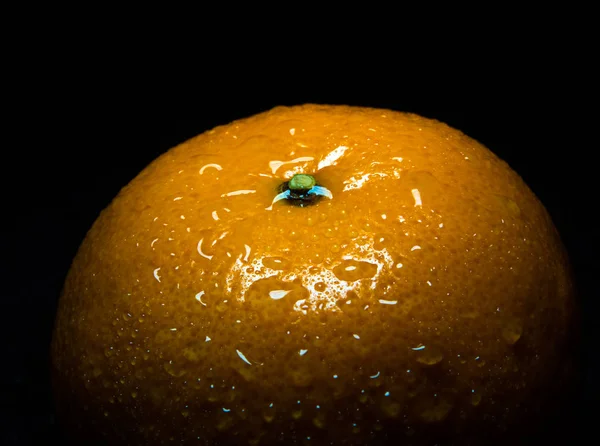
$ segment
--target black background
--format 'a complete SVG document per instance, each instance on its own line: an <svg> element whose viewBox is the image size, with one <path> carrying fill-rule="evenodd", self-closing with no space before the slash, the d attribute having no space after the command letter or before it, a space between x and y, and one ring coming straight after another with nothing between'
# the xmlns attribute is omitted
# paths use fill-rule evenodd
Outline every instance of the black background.
<svg viewBox="0 0 600 446"><path fill-rule="evenodd" d="M558 79L547 79L544 69L527 75L522 72L489 76L482 70L469 74L459 83L449 82L441 85L433 78L430 85L405 82L395 75L346 78L349 66L296 67L295 76L289 76L288 68L266 70L271 74L256 81L252 76L254 66L233 67L226 78L205 75L215 69L213 63L192 71L184 61L172 66L174 72L186 72L185 83L172 73L167 79L147 74L156 70L154 64L132 74L117 61L109 64L90 62L28 84L36 93L18 102L19 106L12 110L17 139L4 153L4 199L10 211L1 218L8 226L2 238L2 254L6 263L1 291L4 335L2 361L4 373L1 399L5 426L0 434L1 445L48 444L62 438L54 420L49 375L49 344L60 290L72 259L91 224L118 191L157 156L177 144L208 129L277 106L310 102L373 106L413 112L445 122L482 142L518 172L547 208L569 252L578 286L582 318L583 340L579 350L585 382L571 411L578 422L573 433L580 440L591 427L594 404L598 404L598 356L592 340L596 338L592 280L594 221L593 217L591 153L590 141L580 141L582 123L577 116L583 112L568 101L570 88ZM536 79L543 74L548 84L538 85Z"/></svg>

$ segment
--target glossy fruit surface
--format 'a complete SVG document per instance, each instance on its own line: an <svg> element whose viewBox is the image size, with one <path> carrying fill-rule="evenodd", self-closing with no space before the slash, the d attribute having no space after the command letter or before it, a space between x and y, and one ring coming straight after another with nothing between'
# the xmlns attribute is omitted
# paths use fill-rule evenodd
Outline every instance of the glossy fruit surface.
<svg viewBox="0 0 600 446"><path fill-rule="evenodd" d="M379 109L308 105L280 108L213 129L178 146L158 158L124 188L94 224L80 247L63 289L52 348L57 400L64 425L81 442L101 438L112 444L426 444L433 441L484 444L537 416L568 366L565 354L573 295L566 257L557 233L543 206L514 171L481 144L444 124L414 115ZM313 190L311 180L296 174L310 174L322 192L304 205L279 195L291 185Z"/></svg>

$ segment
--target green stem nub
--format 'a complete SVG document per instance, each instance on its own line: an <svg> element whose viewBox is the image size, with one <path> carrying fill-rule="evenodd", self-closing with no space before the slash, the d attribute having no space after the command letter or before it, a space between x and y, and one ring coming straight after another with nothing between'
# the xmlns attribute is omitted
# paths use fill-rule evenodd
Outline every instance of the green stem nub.
<svg viewBox="0 0 600 446"><path fill-rule="evenodd" d="M330 191L325 187L317 185L316 179L312 175L304 174L295 174L290 180L279 185L278 190L278 194L274 199L272 204L281 200L285 200L290 204L295 206L304 207L314 204L324 196L332 200L333 197Z"/></svg>
<svg viewBox="0 0 600 446"><path fill-rule="evenodd" d="M316 185L316 181L313 176L305 174L295 174L290 180L288 184L289 189L293 192L302 194L307 192L311 189Z"/></svg>

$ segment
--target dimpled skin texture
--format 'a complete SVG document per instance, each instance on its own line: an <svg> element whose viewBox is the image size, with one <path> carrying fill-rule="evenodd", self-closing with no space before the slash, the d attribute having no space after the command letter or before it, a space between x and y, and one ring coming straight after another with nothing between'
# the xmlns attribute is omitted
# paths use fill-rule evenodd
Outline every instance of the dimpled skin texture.
<svg viewBox="0 0 600 446"><path fill-rule="evenodd" d="M64 285L52 345L54 376L59 412L68 431L88 445L97 438L113 444L427 444L431 441L482 444L535 417L562 378L573 293L566 257L556 230L544 208L516 173L478 142L439 122L395 111L337 106L282 107L208 131L164 153L126 186L97 219L78 251ZM309 173L333 195L303 209L274 199L279 185L296 173Z"/></svg>

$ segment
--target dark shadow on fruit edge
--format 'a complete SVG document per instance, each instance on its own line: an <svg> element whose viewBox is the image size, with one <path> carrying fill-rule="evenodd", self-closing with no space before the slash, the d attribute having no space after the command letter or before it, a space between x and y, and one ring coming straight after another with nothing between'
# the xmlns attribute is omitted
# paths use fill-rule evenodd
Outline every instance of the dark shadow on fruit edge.
<svg viewBox="0 0 600 446"><path fill-rule="evenodd" d="M485 443L490 445L567 444L583 444L592 416L591 407L593 402L586 392L591 383L587 381L582 372L590 369L590 364L586 364L582 354L588 346L589 340L577 327L581 327L580 321L576 321L576 326L571 344L573 348L572 352L577 361L578 379L563 384L570 389L570 395L556 402L559 409L542 420L523 420L524 429L516 429L507 437L486 438ZM82 444L70 442L57 421L53 408L54 403L50 383L50 375L41 371L50 371L50 362L49 353L37 355L31 355L27 364L28 375L23 377L23 381L10 391L21 397L13 399L16 404L12 409L13 414L29 414L26 418L14 420L17 424L10 427L15 433L13 438L8 437L5 445L40 444ZM396 439L376 444L403 444L399 439L407 439L403 434ZM436 444L455 444L450 437ZM46 321L37 321L49 330L45 332L50 333L50 324ZM30 387L19 388L19 385L29 382ZM102 442L90 443L100 445L108 444ZM482 438L487 437L486 433L482 432ZM46 339L48 345L50 340L48 335ZM591 373L586 377L591 380ZM583 341L578 342L583 336Z"/></svg>

